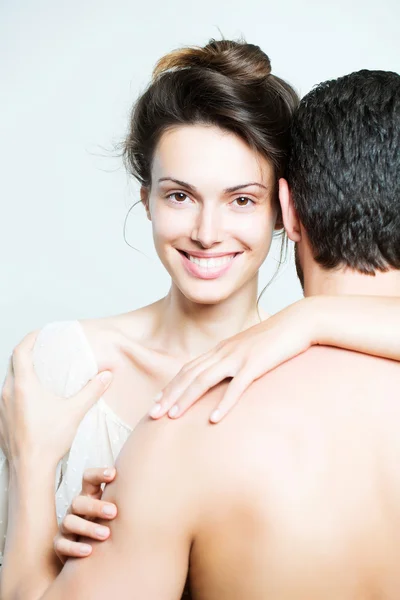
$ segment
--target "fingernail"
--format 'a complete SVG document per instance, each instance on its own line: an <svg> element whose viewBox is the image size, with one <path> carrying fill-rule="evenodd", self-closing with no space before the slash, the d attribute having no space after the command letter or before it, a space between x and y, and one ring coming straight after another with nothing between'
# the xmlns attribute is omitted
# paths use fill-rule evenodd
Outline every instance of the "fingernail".
<svg viewBox="0 0 400 600"><path fill-rule="evenodd" d="M178 405L174 405L169 411L168 413L169 417L174 417L178 414L179 410L179 409Z"/></svg>
<svg viewBox="0 0 400 600"><path fill-rule="evenodd" d="M149 415L152 417L154 417L158 415L161 409L161 405L162 404L158 403L153 406L154 407L150 410Z"/></svg>
<svg viewBox="0 0 400 600"><path fill-rule="evenodd" d="M115 507L108 505L107 505L103 507L102 512L105 515L110 516L114 516L115 514Z"/></svg>
<svg viewBox="0 0 400 600"><path fill-rule="evenodd" d="M79 549L79 554L84 555L88 555L91 551L91 546L83 544L80 544Z"/></svg>
<svg viewBox="0 0 400 600"><path fill-rule="evenodd" d="M100 378L100 379L102 383L107 384L111 381L112 377L112 373L109 371L105 371L101 373Z"/></svg>
<svg viewBox="0 0 400 600"><path fill-rule="evenodd" d="M220 411L217 409L213 411L210 416L210 421L214 423L216 423L219 421L220 415Z"/></svg>
<svg viewBox="0 0 400 600"><path fill-rule="evenodd" d="M112 469L106 469L103 474L106 478L110 477L114 474L114 470Z"/></svg>
<svg viewBox="0 0 400 600"><path fill-rule="evenodd" d="M96 527L95 529L95 533L96 537L105 538L108 534L108 529L103 527Z"/></svg>
<svg viewBox="0 0 400 600"><path fill-rule="evenodd" d="M161 399L163 395L162 391L161 393L160 391L153 399L154 402L159 402Z"/></svg>

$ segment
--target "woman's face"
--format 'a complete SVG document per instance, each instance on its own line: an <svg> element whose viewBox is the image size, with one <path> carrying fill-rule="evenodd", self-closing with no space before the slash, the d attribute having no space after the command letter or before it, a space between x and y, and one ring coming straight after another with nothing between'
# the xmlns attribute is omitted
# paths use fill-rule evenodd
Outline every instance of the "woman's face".
<svg viewBox="0 0 400 600"><path fill-rule="evenodd" d="M252 281L256 283L258 270L268 254L277 215L277 207L273 199L275 187L273 168L269 162L250 149L242 139L215 126L192 125L176 127L165 132L158 143L153 160L151 190L142 189L142 198L146 205L148 215L152 222L155 247L160 258L175 284L186 298L194 302L204 304L216 304L226 299Z"/></svg>

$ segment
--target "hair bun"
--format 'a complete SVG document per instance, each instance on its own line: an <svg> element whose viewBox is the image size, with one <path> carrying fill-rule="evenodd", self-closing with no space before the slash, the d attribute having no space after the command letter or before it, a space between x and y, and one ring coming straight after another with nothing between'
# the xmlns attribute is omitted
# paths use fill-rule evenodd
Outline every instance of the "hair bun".
<svg viewBox="0 0 400 600"><path fill-rule="evenodd" d="M189 47L175 50L161 58L156 65L153 74L154 80L167 71L191 68L207 69L217 72L245 84L252 84L264 81L271 74L271 66L269 57L256 45L226 40L217 41L212 39L205 47Z"/></svg>

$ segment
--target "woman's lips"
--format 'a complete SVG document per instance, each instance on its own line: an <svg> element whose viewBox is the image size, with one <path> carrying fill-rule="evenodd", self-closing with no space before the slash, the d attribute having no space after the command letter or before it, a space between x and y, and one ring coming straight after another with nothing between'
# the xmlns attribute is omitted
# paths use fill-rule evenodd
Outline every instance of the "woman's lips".
<svg viewBox="0 0 400 600"><path fill-rule="evenodd" d="M218 278L225 274L230 268L238 253L208 255L204 256L196 252L197 256L186 253L182 251L179 251L183 261L184 266L191 275L201 279L209 280Z"/></svg>

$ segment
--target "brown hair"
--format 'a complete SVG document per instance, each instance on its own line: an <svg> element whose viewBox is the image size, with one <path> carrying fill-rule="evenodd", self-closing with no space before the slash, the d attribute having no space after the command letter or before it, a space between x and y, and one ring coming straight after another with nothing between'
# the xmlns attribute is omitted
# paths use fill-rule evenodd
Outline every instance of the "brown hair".
<svg viewBox="0 0 400 600"><path fill-rule="evenodd" d="M123 156L127 170L144 186L151 187L151 169L154 152L161 135L169 128L180 125L203 124L214 125L238 135L252 148L271 161L274 166L277 179L283 174L288 153L289 131L292 115L299 101L298 95L289 84L272 74L269 57L257 46L240 41L212 40L204 47L189 47L173 51L160 59L154 69L152 81L132 109L129 132L123 144Z"/></svg>

